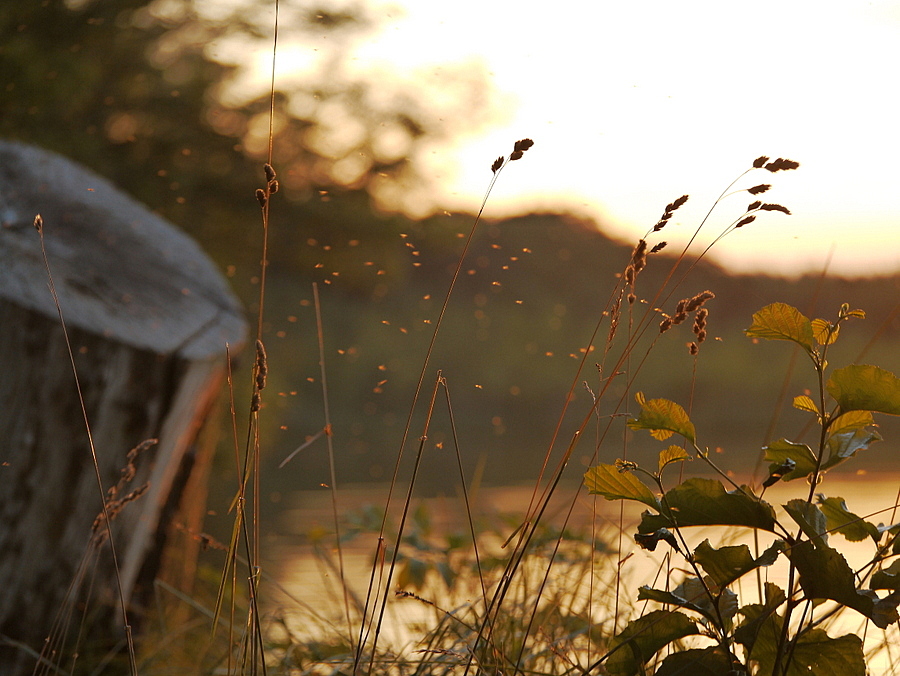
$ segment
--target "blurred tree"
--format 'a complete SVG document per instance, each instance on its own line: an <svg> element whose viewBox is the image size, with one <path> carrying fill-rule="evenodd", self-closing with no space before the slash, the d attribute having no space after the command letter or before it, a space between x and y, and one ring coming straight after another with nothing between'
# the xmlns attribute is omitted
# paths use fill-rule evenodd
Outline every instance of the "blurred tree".
<svg viewBox="0 0 900 676"><path fill-rule="evenodd" d="M251 0L208 7L194 0L125 0L113 3L90 0L3 3L0 16L0 136L36 143L86 163L197 236L223 265L257 267L258 213L253 194L268 147L273 6ZM379 28L379 20L362 4L334 11L325 7L305 9L282 2L279 56L289 74L277 80L274 102L274 163L287 199L276 216L293 225L275 230L271 259L308 275L320 254L308 245L346 248L347 242L354 241L353 261L371 258L389 238L396 243L399 221L372 216L372 210L428 212L427 185L413 161L435 141L480 126L493 110L484 76L470 65L441 69L439 84L349 69L354 46ZM289 72L298 59L308 65L298 76ZM314 205L329 200L327 213Z"/></svg>

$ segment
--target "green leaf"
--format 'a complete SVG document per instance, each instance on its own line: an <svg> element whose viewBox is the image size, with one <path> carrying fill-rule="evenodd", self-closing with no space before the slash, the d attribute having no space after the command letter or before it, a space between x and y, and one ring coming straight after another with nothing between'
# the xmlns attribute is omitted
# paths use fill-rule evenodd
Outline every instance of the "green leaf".
<svg viewBox="0 0 900 676"><path fill-rule="evenodd" d="M767 582L763 584L765 604L751 604L743 607L737 611L746 618L736 629L734 635L737 642L745 646L747 650L751 651L759 633L765 627L777 608L787 599L784 593L775 583Z"/></svg>
<svg viewBox="0 0 900 676"><path fill-rule="evenodd" d="M814 339L821 345L830 345L836 341L840 330L840 325L834 325L826 320L822 319L813 319L811 323Z"/></svg>
<svg viewBox="0 0 900 676"><path fill-rule="evenodd" d="M877 545L881 537L881 533L876 526L862 519L855 514L849 511L843 498L838 497L827 498L822 494L817 494L817 501L820 509L827 519L827 527L830 532L836 532L842 534L848 541L859 542L870 536Z"/></svg>
<svg viewBox="0 0 900 676"><path fill-rule="evenodd" d="M849 431L833 434L828 438L826 458L822 465L822 469L826 470L844 462L854 456L858 451L867 448L870 444L883 439L877 431L859 428Z"/></svg>
<svg viewBox="0 0 900 676"><path fill-rule="evenodd" d="M796 462L792 459L787 459L782 462L783 463L770 465L768 477L762 483L763 488L767 488L782 480L784 476L785 476L791 472L796 468Z"/></svg>
<svg viewBox="0 0 900 676"><path fill-rule="evenodd" d="M718 646L712 646L705 648L690 649L674 653L665 658L660 666L655 672L655 676L721 676L732 672L734 666L741 664L734 656L730 656ZM744 673L740 671L736 673Z"/></svg>
<svg viewBox="0 0 900 676"><path fill-rule="evenodd" d="M865 676L867 672L861 638L851 634L831 639L823 629L808 629L798 636L791 650L785 676ZM763 606L746 607L749 622L756 622L760 626L750 650L749 659L758 665L757 674L772 674L775 670L778 648L781 642L783 618L775 613L767 614ZM736 633L737 640L741 643L741 628ZM759 615L754 615L753 611L758 611Z"/></svg>
<svg viewBox="0 0 900 676"><path fill-rule="evenodd" d="M698 626L683 613L658 610L646 614L626 625L622 632L613 638L609 643L610 655L606 663L607 672L614 676L633 676L642 672L642 667L661 649L672 642L690 635L699 634Z"/></svg>
<svg viewBox="0 0 900 676"><path fill-rule="evenodd" d="M584 476L584 482L590 493L602 495L608 500L614 500L623 499L639 501L658 511L660 507L659 501L649 488L630 472L620 472L615 465L601 464L587 470Z"/></svg>
<svg viewBox="0 0 900 676"><path fill-rule="evenodd" d="M801 395L794 398L793 403L793 407L803 411L810 412L819 415L819 411L817 406L809 396L805 395Z"/></svg>
<svg viewBox="0 0 900 676"><path fill-rule="evenodd" d="M664 399L645 400L643 393L636 394L636 399L642 408L640 416L627 422L628 427L632 429L648 429L654 438L664 440L675 434L679 434L692 443L695 443L695 429L683 407L674 402Z"/></svg>
<svg viewBox="0 0 900 676"><path fill-rule="evenodd" d="M876 366L866 365L851 365L834 371L826 384L827 391L838 403L842 413L857 410L872 411L895 415L900 415L900 380L892 373Z"/></svg>
<svg viewBox="0 0 900 676"><path fill-rule="evenodd" d="M793 460L796 464L793 470L784 474L782 481L789 481L807 476L815 470L816 464L816 459L808 445L791 442L785 439L781 439L763 448L764 454L764 459L771 463L769 469L770 474L781 468L786 460Z"/></svg>
<svg viewBox="0 0 900 676"><path fill-rule="evenodd" d="M794 545L787 553L799 572L799 582L807 598L812 599L830 599L855 610L871 620L878 627L883 629L898 620L897 600L879 599L874 591L857 589L855 575L844 557L836 550L826 545L815 545L807 540Z"/></svg>
<svg viewBox="0 0 900 676"><path fill-rule="evenodd" d="M645 512L638 529L640 533L652 533L661 528L678 526L682 527L708 525L744 526L774 532L775 516L772 506L754 496L748 487L742 486L740 490L726 492L724 486L717 480L702 478L691 478L669 490L661 501L661 513L656 515Z"/></svg>
<svg viewBox="0 0 900 676"><path fill-rule="evenodd" d="M737 596L734 592L727 588L721 588L717 586L710 576L705 576L702 581L696 577L687 577L672 592L675 596L683 598L690 602L692 608L696 608L714 624L719 624L719 616L725 621L726 629L730 631L731 627L731 621L738 609Z"/></svg>
<svg viewBox="0 0 900 676"><path fill-rule="evenodd" d="M792 499L783 507L800 527L805 535L816 544L827 544L828 530L826 517L817 506L801 499Z"/></svg>
<svg viewBox="0 0 900 676"><path fill-rule="evenodd" d="M714 619L709 613L708 608L703 608L704 605L708 606L708 600L701 588L700 595L703 598L685 598L684 590L680 588L674 591L669 591L654 589L642 584L639 588L638 601L651 600L663 604L671 605L694 611L708 617L710 619Z"/></svg>
<svg viewBox="0 0 900 676"><path fill-rule="evenodd" d="M646 534L636 533L634 537L635 542L643 549L654 551L660 541L666 541L675 551L682 553L676 538L672 532L665 528L661 528L653 533Z"/></svg>
<svg viewBox="0 0 900 676"><path fill-rule="evenodd" d="M759 567L772 565L785 547L785 542L777 539L758 559L754 559L747 545L727 546L716 549L711 546L709 540L705 540L694 550L694 559L706 572L719 588L723 588L747 573Z"/></svg>
<svg viewBox="0 0 900 676"><path fill-rule="evenodd" d="M891 565L874 573L872 577L871 585L873 589L879 589L900 590L900 559L894 561Z"/></svg>
<svg viewBox="0 0 900 676"><path fill-rule="evenodd" d="M790 340L800 345L808 352L812 352L814 339L812 325L809 319L792 306L782 303L775 303L765 307L753 315L753 323L745 332L746 336L774 340Z"/></svg>
<svg viewBox="0 0 900 676"><path fill-rule="evenodd" d="M676 445L671 445L659 453L659 473L668 465L673 463L692 459L683 447Z"/></svg>
<svg viewBox="0 0 900 676"><path fill-rule="evenodd" d="M870 411L857 410L847 412L833 419L829 425L828 429L829 433L833 435L851 430L869 426L874 424L874 420Z"/></svg>

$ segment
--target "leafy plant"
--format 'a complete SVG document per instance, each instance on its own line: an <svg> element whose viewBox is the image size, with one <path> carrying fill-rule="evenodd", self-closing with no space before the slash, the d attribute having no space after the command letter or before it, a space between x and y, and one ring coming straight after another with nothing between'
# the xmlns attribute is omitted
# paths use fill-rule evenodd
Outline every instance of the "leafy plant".
<svg viewBox="0 0 900 676"><path fill-rule="evenodd" d="M636 396L641 413L626 424L633 430L646 430L659 441L679 435L685 446L671 445L660 452L658 467L652 471L627 460L593 467L584 474L588 491L611 500L632 500L647 506L634 537L638 545L651 551L664 542L683 557L690 571L674 590L640 586L637 599L665 605L632 621L612 640L610 650L601 660L609 673L625 676L644 673L655 656L668 646L670 654L657 662L656 675L680 673L739 674L866 674L862 639L853 634L831 637L823 625L843 609L851 609L882 630L898 622L900 558L884 565L900 553L899 526L876 525L851 512L842 498L815 493L827 470L847 462L881 438L875 429L874 414L900 415L900 378L877 366L854 364L829 371L828 353L846 322L865 317L865 312L842 305L835 320L810 319L788 304L774 303L757 312L745 334L754 339L792 341L808 356L815 382L812 393L795 396L792 406L811 415L817 438L813 445L781 438L762 449L770 471L759 490L735 483L698 443L696 431L685 409L673 401ZM707 539L691 549L683 529L698 526L747 529L772 541L766 550L754 555L747 544L713 547ZM788 566L787 590L770 582L758 583L758 602L740 604L737 582L780 561ZM855 572L828 537L836 532L852 543L871 539L875 551L866 567ZM668 466L692 457L714 469L720 479L693 477L667 488L663 476ZM783 515L762 497L769 486L807 478L799 496L786 502ZM692 635L707 646L684 648L679 640Z"/></svg>

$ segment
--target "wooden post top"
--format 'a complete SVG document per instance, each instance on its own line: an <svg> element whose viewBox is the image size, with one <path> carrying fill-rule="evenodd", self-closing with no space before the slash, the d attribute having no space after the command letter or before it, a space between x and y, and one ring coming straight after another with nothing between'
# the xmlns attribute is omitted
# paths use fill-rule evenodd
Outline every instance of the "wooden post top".
<svg viewBox="0 0 900 676"><path fill-rule="evenodd" d="M94 173L62 156L28 145L0 140L0 299L55 318L56 314L41 253L39 236L32 224L38 213L43 218L45 243L55 284L67 324L134 347L195 360L224 354L226 342L236 349L246 340L247 327L240 305L212 261L190 237Z"/></svg>

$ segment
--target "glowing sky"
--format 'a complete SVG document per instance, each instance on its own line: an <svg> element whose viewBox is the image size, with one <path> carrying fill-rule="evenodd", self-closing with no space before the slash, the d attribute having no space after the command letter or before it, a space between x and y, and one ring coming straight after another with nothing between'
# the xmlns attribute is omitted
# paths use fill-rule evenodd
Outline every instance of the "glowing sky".
<svg viewBox="0 0 900 676"><path fill-rule="evenodd" d="M686 192L692 199L664 233L671 245L690 234L720 192L760 154L795 159L803 165L795 173L755 175L741 185L770 182L776 187L765 197L792 209L793 217L770 212L715 246L716 259L735 270L820 271L831 253L831 271L845 273L896 272L900 267L900 4L891 2L761 0L755 3L682 1L501 2L488 0L394 0L393 4L369 3L370 13L384 23L379 31L354 47L353 66L361 71L429 72L439 78L442 65L464 62L482 67L502 104L504 116L489 128L437 147L424 160L446 208L476 208L488 183L492 158L510 151L515 139L528 136L536 142L524 160L505 169L491 200L488 213L502 214L542 207L563 208L598 219L611 233L633 241L655 223L667 203ZM708 243L752 201L743 193L730 199L711 221L702 240ZM289 45L279 68L290 71Z"/></svg>

